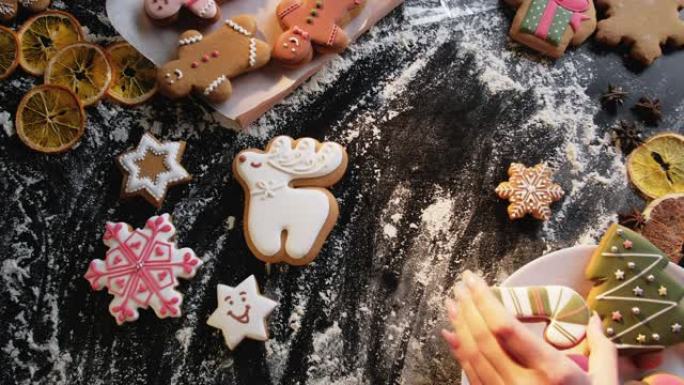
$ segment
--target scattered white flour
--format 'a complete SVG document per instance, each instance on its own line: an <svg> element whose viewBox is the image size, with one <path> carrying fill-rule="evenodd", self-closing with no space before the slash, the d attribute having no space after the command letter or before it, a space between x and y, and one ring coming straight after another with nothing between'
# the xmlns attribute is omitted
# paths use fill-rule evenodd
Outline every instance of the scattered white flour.
<svg viewBox="0 0 684 385"><path fill-rule="evenodd" d="M1 126L8 137L13 136L15 132L14 127L14 121L13 123L12 117L10 113L6 111L0 111L0 126Z"/></svg>

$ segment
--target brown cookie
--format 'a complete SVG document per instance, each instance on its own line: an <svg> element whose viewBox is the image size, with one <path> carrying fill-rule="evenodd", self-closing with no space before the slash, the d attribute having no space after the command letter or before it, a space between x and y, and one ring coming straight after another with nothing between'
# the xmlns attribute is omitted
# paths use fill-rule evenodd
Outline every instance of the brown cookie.
<svg viewBox="0 0 684 385"><path fill-rule="evenodd" d="M578 46L593 34L596 27L596 11L592 0L505 0L509 4L518 8L510 32L511 38L518 42L553 58L560 58L569 45Z"/></svg>
<svg viewBox="0 0 684 385"><path fill-rule="evenodd" d="M349 38L341 26L342 21L349 16L349 13L363 4L363 0L282 0L277 8L276 15L284 31L278 38L273 49L273 58L288 66L297 66L305 64L311 61L314 53L314 45L319 52L341 52L349 45Z"/></svg>
<svg viewBox="0 0 684 385"><path fill-rule="evenodd" d="M118 158L118 164L124 175L121 195L125 198L133 196L141 196L156 207L160 208L169 188L174 185L187 183L193 178L180 163L185 149L185 142L159 142L151 133L145 133L136 148L122 154Z"/></svg>
<svg viewBox="0 0 684 385"><path fill-rule="evenodd" d="M229 99L232 92L230 79L247 72L253 71L266 65L270 59L270 46L265 42L258 39L254 36L256 29L256 22L253 16L241 15L225 21L225 25L205 36L194 30L184 32L180 37L178 53L179 59L166 63L157 73L160 92L171 98L180 98L188 95L193 91L198 92L212 102L219 103Z"/></svg>
<svg viewBox="0 0 684 385"><path fill-rule="evenodd" d="M662 55L661 45L669 43L677 47L684 47L684 23L679 16L679 12L684 6L684 0L597 0L597 6L606 9L606 19L599 21L597 29L597 40L611 46L616 46L623 42L631 45L631 56L647 66Z"/></svg>
<svg viewBox="0 0 684 385"><path fill-rule="evenodd" d="M280 136L273 139L267 146L265 151L250 149L240 152L233 162L233 173L245 191L244 231L249 248L261 260L267 263L285 262L292 265L305 265L316 257L338 218L339 210L335 198L326 188L338 182L346 170L348 161L345 149L337 143L329 142L321 143L311 138L293 139L287 136Z"/></svg>
<svg viewBox="0 0 684 385"><path fill-rule="evenodd" d="M21 4L25 8L31 12L35 13L44 11L50 4L50 0L0 0L0 20L5 21L9 21L15 18L18 10L18 5Z"/></svg>
<svg viewBox="0 0 684 385"><path fill-rule="evenodd" d="M191 14L203 21L210 22L214 22L220 19L221 15L220 9L215 0L145 0L144 5L145 12L153 22L164 25L172 23L176 21L182 9L186 9Z"/></svg>
<svg viewBox="0 0 684 385"><path fill-rule="evenodd" d="M680 193L678 194L668 194L650 203L646 208L643 215L646 221L641 232L645 237L661 250L666 253L671 260L675 263L679 263L684 257L684 194Z"/></svg>

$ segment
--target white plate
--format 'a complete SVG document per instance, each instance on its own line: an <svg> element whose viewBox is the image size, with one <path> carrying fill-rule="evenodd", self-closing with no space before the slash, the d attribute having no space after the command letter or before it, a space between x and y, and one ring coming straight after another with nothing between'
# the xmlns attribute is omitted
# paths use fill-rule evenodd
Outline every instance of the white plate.
<svg viewBox="0 0 684 385"><path fill-rule="evenodd" d="M586 297L592 285L591 281L585 280L584 271L596 246L577 246L556 251L541 257L525 265L510 276L503 282L502 286L565 285L572 288L579 293ZM664 364L652 371L663 371L684 376L684 346L680 345L664 350ZM670 262L667 269L681 279L682 284L684 284L684 269ZM544 323L525 324L531 329L542 339ZM462 372L462 385L469 385L468 381Z"/></svg>

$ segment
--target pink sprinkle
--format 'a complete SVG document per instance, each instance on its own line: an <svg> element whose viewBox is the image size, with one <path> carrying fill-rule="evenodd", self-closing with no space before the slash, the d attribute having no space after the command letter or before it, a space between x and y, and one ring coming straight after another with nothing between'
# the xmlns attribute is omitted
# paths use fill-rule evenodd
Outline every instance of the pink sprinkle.
<svg viewBox="0 0 684 385"><path fill-rule="evenodd" d="M209 60L209 56L205 54L205 56L204 54L201 60L204 62L208 62Z"/></svg>
<svg viewBox="0 0 684 385"><path fill-rule="evenodd" d="M219 57L219 52L218 50L214 50L212 53L212 57L216 58Z"/></svg>
<svg viewBox="0 0 684 385"><path fill-rule="evenodd" d="M631 249L633 246L633 242L629 240L625 240L623 243L624 248L627 249Z"/></svg>
<svg viewBox="0 0 684 385"><path fill-rule="evenodd" d="M196 68L200 65L196 62L192 62L191 66L192 68Z"/></svg>

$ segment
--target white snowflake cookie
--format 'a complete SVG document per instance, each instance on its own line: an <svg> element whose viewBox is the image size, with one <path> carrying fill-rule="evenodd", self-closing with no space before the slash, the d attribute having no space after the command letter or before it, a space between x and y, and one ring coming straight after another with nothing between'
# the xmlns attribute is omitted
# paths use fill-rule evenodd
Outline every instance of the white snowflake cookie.
<svg viewBox="0 0 684 385"><path fill-rule="evenodd" d="M169 214L149 218L144 229L135 229L123 222L113 223L108 221L103 239L104 243L109 249L104 260L96 259L92 261L85 276L94 290L101 290L106 287L114 297L108 309L119 325L137 320L139 316L138 309L152 307L159 318L177 317L181 315L182 294L174 289L179 284L176 277L188 279L194 276L202 263L190 248L177 249L174 239L176 232Z"/></svg>
<svg viewBox="0 0 684 385"><path fill-rule="evenodd" d="M261 295L255 277L251 275L235 287L219 284L217 290L218 307L206 322L210 326L221 329L227 346L232 350L246 337L256 340L264 341L268 340L268 334L266 322L266 318L279 303Z"/></svg>

